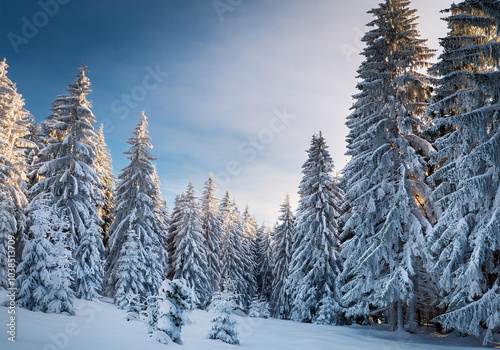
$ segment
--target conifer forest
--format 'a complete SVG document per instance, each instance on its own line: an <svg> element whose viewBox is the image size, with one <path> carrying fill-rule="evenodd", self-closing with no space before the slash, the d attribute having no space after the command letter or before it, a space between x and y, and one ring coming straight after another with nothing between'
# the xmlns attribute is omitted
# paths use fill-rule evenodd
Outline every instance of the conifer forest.
<svg viewBox="0 0 500 350"><path fill-rule="evenodd" d="M0 301L2 349L130 349L116 343L108 328L121 328L132 349L153 349L172 346L214 349L227 345L259 349L294 349L280 330L293 329L304 342L296 344L297 349L413 349L473 346L494 347L500 345L500 0L458 0L432 15L448 29L434 49L420 33L420 0L379 0L370 7L355 10L370 17L361 38L361 65L347 74L357 78L350 109L339 123L346 125L346 166L336 167L325 133L335 122L312 126L317 130L293 157L300 159L303 168L294 169L301 181L282 194L278 217L266 222L207 170L203 186L195 186L192 178L183 178L184 188L167 202L161 182L172 176L159 170L160 150L170 140L152 137L152 131L161 126L161 119L148 118L148 107L122 123L130 135L118 144L123 155L109 149L106 124L93 106L104 77L95 63L78 65L50 102L25 94L9 73L21 58L25 38L11 32L6 40L21 51L18 55L7 55L0 63ZM77 323L79 333L108 316L92 340L72 338L70 331L58 333L49 325ZM241 1L213 1L218 16L237 15ZM362 337L373 332L390 343L348 343L339 339ZM50 107L49 115L34 115L28 109L31 99ZM42 8L63 10L63 0L41 0ZM82 318L90 306L105 308L87 323ZM246 338L245 321L260 320ZM24 322L37 325L31 336L23 327ZM268 176L268 182L280 181L278 176ZM117 158L126 166L112 167ZM258 345L251 345L250 338L260 338ZM285 132L279 137L294 138Z"/></svg>

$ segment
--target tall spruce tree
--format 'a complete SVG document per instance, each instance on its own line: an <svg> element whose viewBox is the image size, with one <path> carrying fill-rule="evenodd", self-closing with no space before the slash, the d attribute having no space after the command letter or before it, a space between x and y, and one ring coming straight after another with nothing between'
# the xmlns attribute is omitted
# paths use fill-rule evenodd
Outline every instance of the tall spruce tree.
<svg viewBox="0 0 500 350"><path fill-rule="evenodd" d="M290 266L293 250L292 251L293 239L295 235L295 217L291 209L290 198L288 194L280 208L281 214L278 219L278 222L273 231L272 241L273 267L273 273L274 277L272 283L272 303L273 307L272 312L273 316L277 318L288 319L290 315L291 302L289 293L286 288L287 280L289 276Z"/></svg>
<svg viewBox="0 0 500 350"><path fill-rule="evenodd" d="M115 179L113 173L111 155L106 144L102 123L96 133L96 137L95 141L96 145L96 158L94 163L96 171L98 175L100 188L103 193L104 197L102 201L99 205L99 215L103 223L102 225L103 243L106 248L109 238L108 230L113 220L114 196L114 187Z"/></svg>
<svg viewBox="0 0 500 350"><path fill-rule="evenodd" d="M18 289L17 302L19 306L32 310L50 313L63 313L74 314L73 304L74 294L71 288L70 251L67 245L67 222L58 216L57 211L52 207L46 205L40 197L37 201L31 203L28 219L29 229L27 242L23 254L23 258L17 269L18 276L16 281Z"/></svg>
<svg viewBox="0 0 500 350"><path fill-rule="evenodd" d="M313 136L307 159L303 166L303 176L299 188L300 199L297 214L297 224L294 237L294 249L290 263L290 275L287 284L287 291L290 295L290 300L292 305L291 318L296 321L307 322L317 321L320 302L325 298L329 297L338 302L337 279L341 270L341 261L339 251L340 242L338 232L337 220L340 210L342 193L332 174L334 165L324 138L321 133ZM340 308L337 304L337 313L340 318Z"/></svg>
<svg viewBox="0 0 500 350"><path fill-rule="evenodd" d="M500 27L500 5L498 1L484 0L464 0L446 10L449 33L441 41L443 51L438 62L430 68L436 88L436 93L429 108L429 115L433 117L434 125L428 132L437 139L434 144L437 151L430 160L437 171L428 179L434 190L438 220L428 240L433 258L432 274L439 277L439 285L442 291L440 307L445 309L445 314L435 319L447 328L483 337L485 343L491 341L493 331L500 329L500 240L498 232L500 228L500 138L500 86L500 39L498 31Z"/></svg>
<svg viewBox="0 0 500 350"><path fill-rule="evenodd" d="M133 313L137 313L141 311L144 300L146 280L145 282L146 267L145 263L147 253L144 248L143 244L141 244L138 232L132 227L130 227L125 233L125 240L120 250L118 259L116 263L116 272L115 270L116 283L115 287L116 291L115 296L115 302L118 307Z"/></svg>
<svg viewBox="0 0 500 350"><path fill-rule="evenodd" d="M78 70L75 82L68 87L69 96L64 98L64 102L57 106L58 112L53 119L53 129L57 131L40 153L41 163L37 174L42 178L30 190L32 201L49 199L47 205L56 209L60 216L67 219L69 226L68 244L72 252L72 271L74 282L75 295L79 298L90 300L97 298L102 288L102 256L104 252L100 227L102 223L98 215L97 204L102 200L102 193L99 188L98 181L98 176L94 169L95 153L95 135L92 125L96 120L91 111L91 104L86 97L90 92L90 82L87 76L88 71L86 66L82 65ZM64 135L63 139L57 136Z"/></svg>
<svg viewBox="0 0 500 350"><path fill-rule="evenodd" d="M206 249L207 250L205 237L203 235L201 217L197 201L194 190L194 186L191 182L187 189L185 199L185 204L182 211L182 216L179 223L176 239L175 254L174 258L175 272L174 279L183 279L187 287L192 292L191 301L196 305L203 308L210 302L210 284L207 275L208 269Z"/></svg>
<svg viewBox="0 0 500 350"><path fill-rule="evenodd" d="M243 265L244 278L246 286L246 295L248 295L249 301L253 297L256 291L256 276L258 272L257 259L256 261L257 241L257 224L255 219L251 214L247 204L242 216L242 236L241 236L243 251L243 255L241 256Z"/></svg>
<svg viewBox="0 0 500 350"><path fill-rule="evenodd" d="M44 146L45 137L40 123L36 122L33 116L30 115L28 125L28 133L25 137L28 141L32 143L32 147L26 150L25 154L26 156L26 165L27 187L27 195L28 195L30 188L39 180L38 177L37 171L33 171L33 167L37 162L40 151ZM29 203L29 197L27 198Z"/></svg>
<svg viewBox="0 0 500 350"><path fill-rule="evenodd" d="M202 200L201 210L202 216L202 227L207 246L207 276L209 280L211 288L210 291L211 294L220 290L221 286L221 276L220 255L222 240L221 222L218 213L218 201L216 193L216 187L212 176L211 174L205 184Z"/></svg>
<svg viewBox="0 0 500 350"><path fill-rule="evenodd" d="M167 202L163 197L161 191L161 181L160 183L158 172L155 164L153 176L154 186L154 191L152 192L152 196L154 204L155 211L159 224L159 237L160 243L163 249L160 249L160 253L163 255L160 258L163 263L163 269L162 276L168 272L168 262L169 262L167 250L168 246L168 235L169 223L170 217L167 208Z"/></svg>
<svg viewBox="0 0 500 350"><path fill-rule="evenodd" d="M207 338L212 339L219 339L228 344L237 345L239 344L238 333L236 329L237 322L235 320L231 315L237 306L236 297L232 291L225 290L223 291L214 293L210 307L211 309L215 311L215 315L211 322L211 328Z"/></svg>
<svg viewBox="0 0 500 350"><path fill-rule="evenodd" d="M171 216L166 239L167 252L166 252L168 261L166 275L167 278L171 280L174 278L175 272L175 259L176 253L177 237L180 225L184 211L185 199L185 193L183 192L175 197L174 205Z"/></svg>
<svg viewBox="0 0 500 350"><path fill-rule="evenodd" d="M7 70L8 66L5 59L0 62L0 287L7 288L8 262L10 258L20 261L26 222L25 211L27 207L27 202L25 194L26 165L25 150L27 141L22 138L28 134L28 122L29 113L23 108L24 104L22 97L17 91L16 85L7 77ZM14 237L15 245L9 250L8 246L9 236Z"/></svg>
<svg viewBox="0 0 500 350"><path fill-rule="evenodd" d="M358 70L360 81L357 86L359 92L354 98L353 112L348 118L347 125L350 131L347 137L348 147L347 155L353 157L343 171L343 188L347 189L344 199L344 208L341 222L343 233L342 255L345 260L342 278L344 282L342 303L347 306L346 315L354 318L384 313L393 328L401 329L406 325L408 330L414 331L416 326L416 303L421 290L417 282L425 272L425 234L429 231L432 218L432 207L429 203L430 189L425 185L426 169L423 155L433 150L430 144L420 137L423 113L430 93L424 77L418 70L428 66L427 60L432 57L432 52L418 36L416 10L410 9L410 2L405 0L386 0L369 12L376 18L367 25L373 28L364 35L362 40L367 44L362 54L366 58Z"/></svg>
<svg viewBox="0 0 500 350"><path fill-rule="evenodd" d="M28 165L28 170L27 174L28 178L28 199L30 202L37 192L31 192L31 188L43 178L39 173L40 168L47 162L56 156L56 152L41 152L42 149L54 143L58 143L62 142L69 131L63 128L56 128L57 118L62 116L65 113L67 105L71 104L71 97L66 95L58 95L52 103L51 113L45 120L41 122L40 130L37 134L30 137L37 139L36 143L38 147L33 153Z"/></svg>
<svg viewBox="0 0 500 350"><path fill-rule="evenodd" d="M173 341L181 344L181 329L185 322L184 312L189 309L190 302L188 289L182 280L169 280L167 279L162 282L157 294L148 305L147 314L147 324L152 337L157 341L163 344L168 344Z"/></svg>
<svg viewBox="0 0 500 350"><path fill-rule="evenodd" d="M254 253L256 265L256 295L259 295L267 301L271 300L273 277L273 267L272 236L272 230L263 223L257 228L257 238L255 246L255 253Z"/></svg>
<svg viewBox="0 0 500 350"><path fill-rule="evenodd" d="M249 269L248 265L245 267L243 258L246 253L242 237L243 233L242 221L241 216L238 211L236 205L230 197L227 191L220 204L219 211L219 215L221 223L222 233L221 262L221 275L223 280L223 284L229 285L229 281L232 284L233 292L237 294L238 300L241 305L246 307L250 301L250 297L247 293L248 289L247 281L245 279L245 269Z"/></svg>
<svg viewBox="0 0 500 350"><path fill-rule="evenodd" d="M162 281L164 249L161 241L162 229L162 224L158 218L156 205L157 187L155 180L153 160L155 159L148 150L152 148L151 138L148 134L148 125L147 118L142 111L132 137L127 141L131 148L126 153L130 162L120 173L115 195L116 203L114 214L115 219L110 227L109 253L107 263L106 276L109 292L117 302L130 293L137 294L142 301L148 297L156 294ZM132 275L133 271L140 268L144 269L137 272L142 274L143 282L137 286L131 285L137 281L131 281L128 276ZM135 254L140 254L135 258L141 261L140 266L133 266L132 259L126 259L125 256ZM131 252L128 248L132 249L137 246L136 252Z"/></svg>

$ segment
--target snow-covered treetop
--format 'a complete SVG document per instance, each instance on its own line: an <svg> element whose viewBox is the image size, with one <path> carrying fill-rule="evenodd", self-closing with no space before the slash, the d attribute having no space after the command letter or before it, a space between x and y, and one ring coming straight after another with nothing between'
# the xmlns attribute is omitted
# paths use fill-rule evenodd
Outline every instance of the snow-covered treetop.
<svg viewBox="0 0 500 350"><path fill-rule="evenodd" d="M84 106L88 108L92 108L91 101L87 100L85 97L93 91L89 88L91 84L89 79L87 76L88 72L88 67L82 63L81 67L77 67L78 73L74 75L76 78L74 83L69 85L67 90L71 96L76 97L79 101L81 106Z"/></svg>
<svg viewBox="0 0 500 350"><path fill-rule="evenodd" d="M299 193L301 197L300 201L303 202L307 200L305 197L313 194L318 191L321 192L325 190L333 191L337 187L334 183L333 175L334 167L333 160L328 150L328 147L321 131L320 131L318 135L313 135L310 148L306 151L308 154L308 158L302 167L304 176L301 181ZM318 198L310 198L313 200L324 200L324 198L320 197Z"/></svg>
<svg viewBox="0 0 500 350"><path fill-rule="evenodd" d="M488 98L481 89L476 89L476 82L473 78L473 73L491 72L495 70L498 65L498 56L491 50L498 50L500 44L495 40L497 20L491 15L494 11L495 7L491 1L463 1L457 4L453 4L443 12L449 15L444 19L448 24L449 31L446 37L440 39L440 43L443 49L438 62L428 69L433 77L431 81L436 87L436 93L433 97L428 111L431 116L436 117L466 113L482 106ZM437 128L441 128L441 122L438 122Z"/></svg>
<svg viewBox="0 0 500 350"><path fill-rule="evenodd" d="M108 150L103 129L103 124L101 124L97 130L95 134L96 134L95 143L96 141L96 154L95 167L101 179L102 185L112 188L114 184L114 176L112 172L112 161L110 151Z"/></svg>
<svg viewBox="0 0 500 350"><path fill-rule="evenodd" d="M13 85L11 80L7 77L8 70L7 70L9 66L8 65L6 61L6 58L4 58L3 61L0 62L0 87L8 87Z"/></svg>
<svg viewBox="0 0 500 350"><path fill-rule="evenodd" d="M21 95L17 91L17 86L7 77L8 67L5 57L0 64L0 147L8 147L2 153L11 162L19 166L19 156L21 152L16 152L15 148L25 148L30 147L30 142L21 138L27 135L28 123L28 118L30 118L30 113L24 109L24 100Z"/></svg>
<svg viewBox="0 0 500 350"><path fill-rule="evenodd" d="M151 138L148 134L148 123L147 118L143 110L139 118L139 122L135 129L132 136L127 143L131 145L131 149L123 153L131 156L127 158L132 161L136 161L142 158L150 161L157 160L151 154L148 150L153 148L151 142Z"/></svg>
<svg viewBox="0 0 500 350"><path fill-rule="evenodd" d="M212 174L210 174L208 180L206 181L203 193L203 212L205 213L209 211L214 212L212 213L216 215L217 211L217 202L218 200L216 195L216 191L217 189Z"/></svg>

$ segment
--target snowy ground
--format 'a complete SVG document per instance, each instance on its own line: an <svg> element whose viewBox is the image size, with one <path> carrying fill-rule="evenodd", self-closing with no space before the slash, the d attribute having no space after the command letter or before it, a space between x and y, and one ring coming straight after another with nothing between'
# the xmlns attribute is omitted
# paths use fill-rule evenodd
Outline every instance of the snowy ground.
<svg viewBox="0 0 500 350"><path fill-rule="evenodd" d="M357 326L345 327L323 326L271 319L260 319L244 317L236 317L239 323L241 346L233 346L206 338L210 325L210 314L203 311L194 311L190 314L191 324L185 326L182 331L183 345L161 345L147 336L145 326L139 321L126 321L126 314L105 300L99 302L76 301L76 316L52 315L32 312L17 308L17 318L16 343L7 340L7 330L8 316L6 307L0 305L0 323L3 329L0 335L0 349L37 350L59 350L63 349L76 350L149 350L173 348L189 350L200 350L253 349L257 350L274 349L306 350L321 349L350 349L407 350L483 349L479 340L472 338L459 338L427 333L412 335L405 333L386 332L382 330ZM0 291L0 304L6 299L6 291ZM490 348L500 347L500 342Z"/></svg>

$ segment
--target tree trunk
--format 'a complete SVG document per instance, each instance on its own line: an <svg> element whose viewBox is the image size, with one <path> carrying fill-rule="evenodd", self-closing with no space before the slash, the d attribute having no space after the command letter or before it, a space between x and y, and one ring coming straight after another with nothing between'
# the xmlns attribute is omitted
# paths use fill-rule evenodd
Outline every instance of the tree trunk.
<svg viewBox="0 0 500 350"><path fill-rule="evenodd" d="M397 331L403 331L404 329L403 304L402 300L399 299L397 302Z"/></svg>

